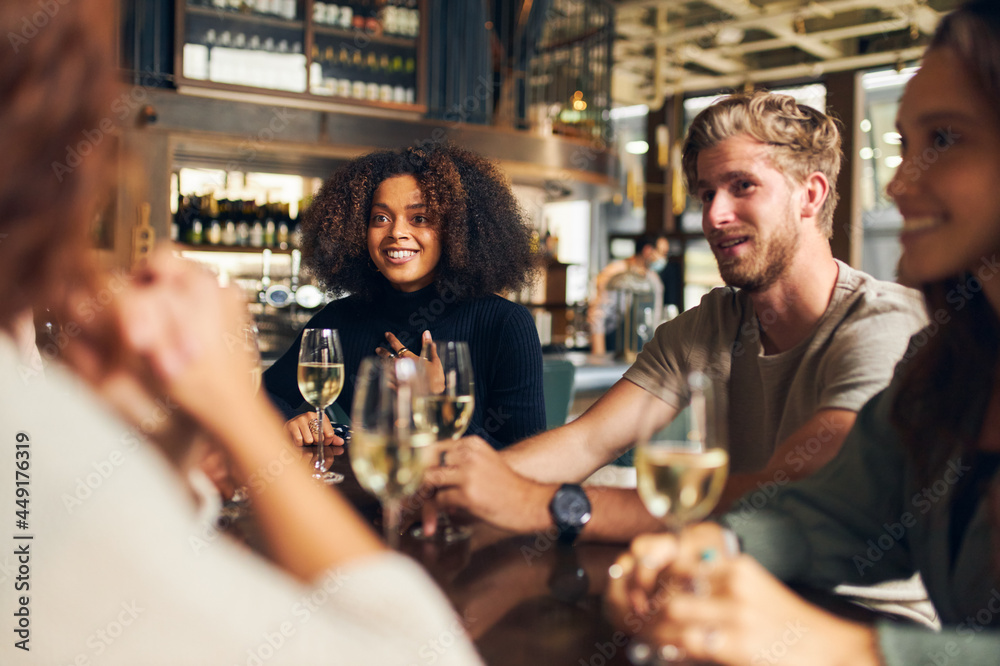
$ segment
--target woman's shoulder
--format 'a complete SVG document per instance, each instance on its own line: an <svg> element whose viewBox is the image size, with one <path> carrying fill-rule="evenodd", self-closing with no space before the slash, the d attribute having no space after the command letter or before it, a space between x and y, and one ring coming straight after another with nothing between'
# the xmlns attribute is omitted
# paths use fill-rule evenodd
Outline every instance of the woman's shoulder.
<svg viewBox="0 0 1000 666"><path fill-rule="evenodd" d="M524 305L514 302L495 294L491 294L464 301L459 304L459 308L466 308L486 316L491 320L499 324L506 321L519 322L533 322L532 315Z"/></svg>
<svg viewBox="0 0 1000 666"><path fill-rule="evenodd" d="M343 319L346 316L354 315L357 312L362 301L359 297L350 295L344 297L338 298L329 302L310 319L310 325L314 323L327 323L331 321Z"/></svg>

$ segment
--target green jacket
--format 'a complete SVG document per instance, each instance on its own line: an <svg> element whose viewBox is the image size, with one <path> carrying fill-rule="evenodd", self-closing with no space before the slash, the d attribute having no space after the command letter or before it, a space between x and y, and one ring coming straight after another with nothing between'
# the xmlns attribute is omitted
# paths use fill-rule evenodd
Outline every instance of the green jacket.
<svg viewBox="0 0 1000 666"><path fill-rule="evenodd" d="M991 530L986 504L981 501L966 532L955 562L951 561L948 541L951 499L956 482L972 468L955 457L928 487L919 487L889 417L893 393L891 386L870 400L860 412L837 457L809 479L782 487L775 483L745 497L721 520L741 538L745 549L781 580L830 589L841 583L864 585L909 577L919 571L944 628L938 633L886 621L876 625L884 663L894 666L1000 664L1000 583L991 567L996 558L991 551Z"/></svg>

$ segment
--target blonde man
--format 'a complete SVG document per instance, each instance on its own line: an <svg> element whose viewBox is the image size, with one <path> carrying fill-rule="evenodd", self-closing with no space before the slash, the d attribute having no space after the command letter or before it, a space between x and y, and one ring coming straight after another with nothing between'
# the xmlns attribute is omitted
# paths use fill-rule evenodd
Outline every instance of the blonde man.
<svg viewBox="0 0 1000 666"><path fill-rule="evenodd" d="M620 541L662 527L645 509L634 490L575 486L634 443L641 423L668 424L687 404L683 380L690 371L700 368L728 386L731 472L721 507L742 496L749 516L780 486L814 472L835 456L860 407L885 385L910 336L925 324L925 316L918 292L877 280L834 259L829 243L836 197L832 189L840 169L840 134L833 119L786 96L759 93L727 97L704 111L694 121L684 148L684 166L689 188L703 204L703 229L727 285L706 295L698 306L661 326L622 379L575 422L516 444L499 455L477 438L460 439L444 457L447 464L429 473L440 504L465 510L505 528L525 532L553 530L566 542L578 537Z"/></svg>

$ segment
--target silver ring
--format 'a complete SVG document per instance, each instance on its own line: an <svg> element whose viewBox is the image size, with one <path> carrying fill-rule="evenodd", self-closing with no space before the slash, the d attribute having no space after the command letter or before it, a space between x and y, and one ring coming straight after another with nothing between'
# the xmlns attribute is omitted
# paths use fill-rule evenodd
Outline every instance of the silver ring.
<svg viewBox="0 0 1000 666"><path fill-rule="evenodd" d="M442 450L439 455L439 467L443 467L447 466L446 458L447 454L447 450Z"/></svg>

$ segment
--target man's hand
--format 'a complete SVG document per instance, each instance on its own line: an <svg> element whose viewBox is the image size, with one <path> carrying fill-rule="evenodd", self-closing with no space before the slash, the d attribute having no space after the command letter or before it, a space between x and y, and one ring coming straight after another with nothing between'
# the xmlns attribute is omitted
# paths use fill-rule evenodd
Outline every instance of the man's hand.
<svg viewBox="0 0 1000 666"><path fill-rule="evenodd" d="M428 523L428 518L433 521L434 511L439 507L449 510L462 510L503 529L523 533L547 529L552 523L548 510L549 503L558 488L558 484L542 484L520 476L507 466L496 451L479 437L467 437L453 443L445 442L439 443L437 465L428 469L425 474L425 484L436 489L435 501L424 502L425 530L434 530Z"/></svg>

